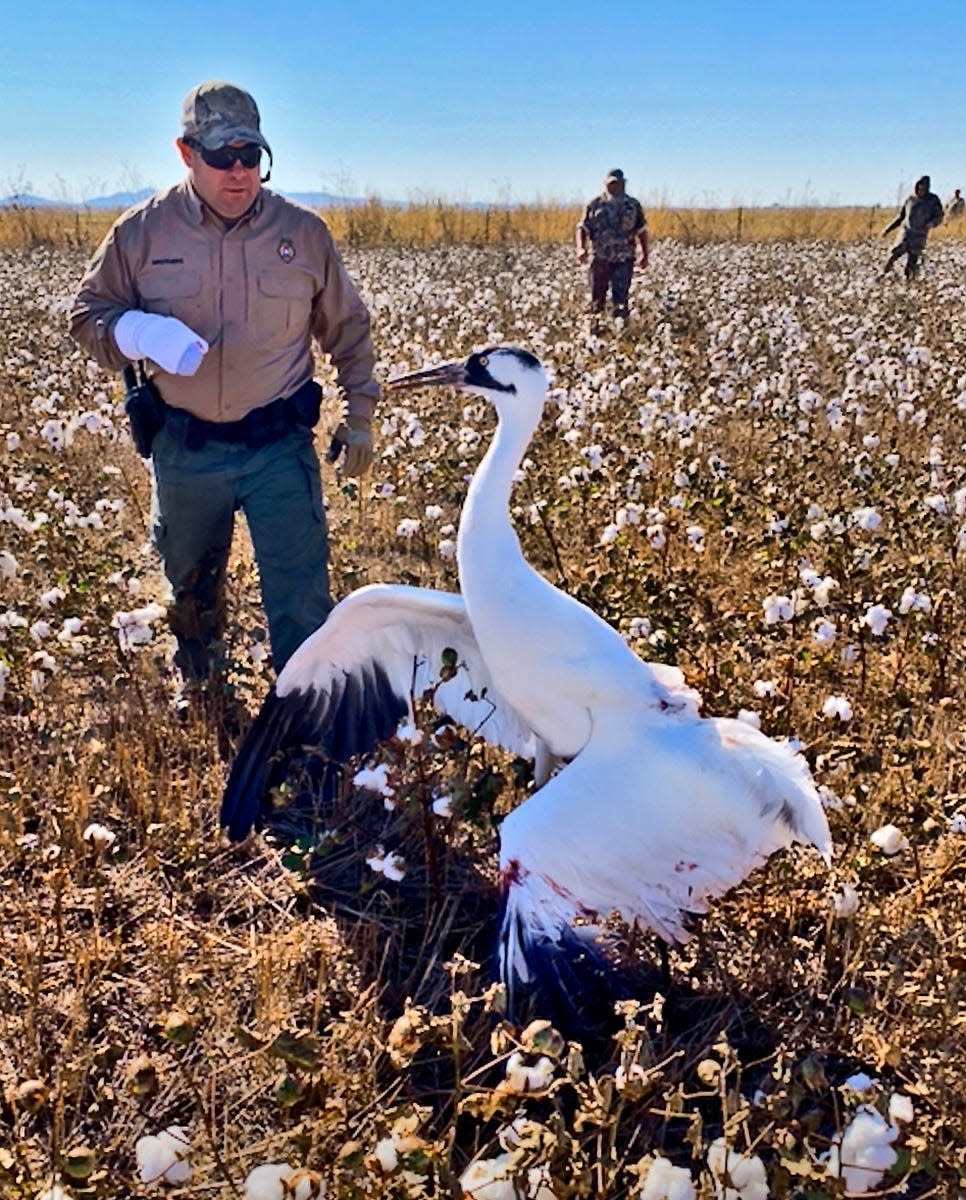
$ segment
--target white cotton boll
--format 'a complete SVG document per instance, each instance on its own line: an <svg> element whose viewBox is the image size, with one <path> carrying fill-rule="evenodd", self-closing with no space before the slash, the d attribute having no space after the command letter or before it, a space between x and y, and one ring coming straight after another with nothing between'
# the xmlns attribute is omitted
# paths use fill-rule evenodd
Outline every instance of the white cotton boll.
<svg viewBox="0 0 966 1200"><path fill-rule="evenodd" d="M424 732L407 720L404 720L397 728L395 735L397 739L415 746L421 744L424 739Z"/></svg>
<svg viewBox="0 0 966 1200"><path fill-rule="evenodd" d="M723 1138L719 1138L709 1147L707 1159L714 1181L717 1200L768 1200L769 1193L764 1165L758 1156L741 1154L729 1149ZM731 1186L724 1181L729 1179Z"/></svg>
<svg viewBox="0 0 966 1200"><path fill-rule="evenodd" d="M764 680L758 679L753 684L753 690L755 694L759 699L770 698L775 696L777 691L776 684L771 680Z"/></svg>
<svg viewBox="0 0 966 1200"><path fill-rule="evenodd" d="M192 1149L186 1127L172 1125L157 1135L147 1135L137 1141L135 1151L139 1176L142 1182L150 1187L162 1182L175 1184L186 1183L191 1177L190 1165L186 1160Z"/></svg>
<svg viewBox="0 0 966 1200"><path fill-rule="evenodd" d="M869 1091L874 1085L876 1081L865 1072L856 1072L844 1081L843 1087L847 1088L856 1093L863 1093Z"/></svg>
<svg viewBox="0 0 966 1200"><path fill-rule="evenodd" d="M848 919L858 911L860 904L858 892L855 888L847 884L843 884L841 891L835 893L832 898L834 913L839 919Z"/></svg>
<svg viewBox="0 0 966 1200"><path fill-rule="evenodd" d="M460 1178L460 1186L464 1195L472 1200L518 1200L519 1194L512 1179L508 1174L509 1154L504 1154L491 1159L476 1160L467 1167Z"/></svg>
<svg viewBox="0 0 966 1200"><path fill-rule="evenodd" d="M822 708L822 714L827 717L837 717L841 722L845 723L852 719L853 711L851 704L845 696L833 695L826 698Z"/></svg>
<svg viewBox="0 0 966 1200"><path fill-rule="evenodd" d="M356 786L390 798L394 794L394 790L388 782L389 768L387 764L379 764L371 768L364 768L357 772L351 782Z"/></svg>
<svg viewBox="0 0 966 1200"><path fill-rule="evenodd" d="M899 1123L908 1125L914 1121L914 1106L910 1097L900 1093L895 1093L890 1098L888 1111L889 1121L894 1125Z"/></svg>
<svg viewBox="0 0 966 1200"><path fill-rule="evenodd" d="M397 882L404 878L406 873L406 866L405 859L396 852L385 853L383 847L379 845L375 854L365 859L366 864L377 874L381 874L388 880Z"/></svg>
<svg viewBox="0 0 966 1200"><path fill-rule="evenodd" d="M888 856L893 856L908 848L910 842L894 824L889 823L874 831L870 836L870 841L880 849Z"/></svg>
<svg viewBox="0 0 966 1200"><path fill-rule="evenodd" d="M44 592L40 595L39 600L42 608L49 609L53 607L61 601L66 598L66 593L59 587L54 587Z"/></svg>
<svg viewBox="0 0 966 1200"><path fill-rule="evenodd" d="M374 1157L383 1173L388 1175L395 1171L398 1165L397 1140L394 1135L377 1141L374 1151Z"/></svg>
<svg viewBox="0 0 966 1200"><path fill-rule="evenodd" d="M861 1106L839 1141L830 1150L827 1170L830 1176L844 1179L847 1193L863 1193L879 1189L888 1170L894 1165L898 1156L891 1143L898 1137L898 1129L886 1121L877 1110L869 1106Z"/></svg>
<svg viewBox="0 0 966 1200"><path fill-rule="evenodd" d="M794 604L789 596L772 594L763 600L762 607L766 626L789 622L794 618Z"/></svg>
<svg viewBox="0 0 966 1200"><path fill-rule="evenodd" d="M384 877L394 882L398 882L404 878L406 873L406 868L405 859L399 854L395 852L391 852L386 857L383 863L382 872Z"/></svg>
<svg viewBox="0 0 966 1200"><path fill-rule="evenodd" d="M424 512L425 520L432 522L437 522L442 518L444 511L442 507L438 505L428 505Z"/></svg>
<svg viewBox="0 0 966 1200"><path fill-rule="evenodd" d="M646 532L646 536L652 548L656 550L662 549L666 544L666 536L663 525L659 524L654 524L647 527Z"/></svg>
<svg viewBox="0 0 966 1200"><path fill-rule="evenodd" d="M867 626L875 637L882 636L892 616L891 610L879 603L868 608L862 619L861 623Z"/></svg>
<svg viewBox="0 0 966 1200"><path fill-rule="evenodd" d="M554 1064L547 1056L541 1056L534 1065L528 1065L524 1056L519 1051L510 1055L506 1065L506 1082L511 1091L525 1093L544 1090L553 1082Z"/></svg>
<svg viewBox="0 0 966 1200"><path fill-rule="evenodd" d="M451 560L455 558L456 554L456 543L453 539L447 538L440 541L438 545L438 552L441 558L445 560Z"/></svg>
<svg viewBox="0 0 966 1200"><path fill-rule="evenodd" d="M421 523L418 519L412 518L405 518L397 524L396 532L398 536L409 539L412 538L421 527Z"/></svg>
<svg viewBox="0 0 966 1200"><path fill-rule="evenodd" d="M432 810L435 815L442 818L450 818L453 814L453 797L449 795L444 795L436 798L432 804Z"/></svg>
<svg viewBox="0 0 966 1200"><path fill-rule="evenodd" d="M54 1185L44 1190L38 1195L37 1200L72 1200L71 1194L58 1185Z"/></svg>
<svg viewBox="0 0 966 1200"><path fill-rule="evenodd" d="M15 432L8 432L6 435L6 448L11 453L17 450L21 444L21 438L19 434Z"/></svg>
<svg viewBox="0 0 966 1200"><path fill-rule="evenodd" d="M510 1155L506 1152L491 1159L476 1160L467 1167L460 1179L462 1194L470 1200L555 1200L556 1194L549 1185L549 1176L545 1168L539 1167L530 1168L525 1177L514 1179L509 1172Z"/></svg>
<svg viewBox="0 0 966 1200"><path fill-rule="evenodd" d="M619 528L616 524L612 523L605 527L601 535L599 545L606 546L612 544L616 541L620 532Z"/></svg>
<svg viewBox="0 0 966 1200"><path fill-rule="evenodd" d="M705 530L699 526L693 525L687 527L685 532L691 549L696 553L704 553L706 546L705 539Z"/></svg>
<svg viewBox="0 0 966 1200"><path fill-rule="evenodd" d="M966 813L962 812L957 812L947 820L947 827L949 832L960 835L966 833Z"/></svg>
<svg viewBox="0 0 966 1200"><path fill-rule="evenodd" d="M243 1200L286 1200L286 1190L284 1186L293 1174L293 1168L287 1164L267 1163L254 1168L248 1175L243 1185Z"/></svg>
<svg viewBox="0 0 966 1200"><path fill-rule="evenodd" d="M13 554L7 551L2 551L0 554L0 577L7 580L12 580L16 575L19 569L19 562Z"/></svg>
<svg viewBox="0 0 966 1200"><path fill-rule="evenodd" d="M814 644L821 648L827 648L834 644L837 636L837 630L834 623L826 619L817 619L812 626L812 640Z"/></svg>
<svg viewBox="0 0 966 1200"><path fill-rule="evenodd" d="M286 1200L324 1200L326 1193L326 1185L317 1172L304 1168L294 1170L286 1182L285 1189Z"/></svg>
<svg viewBox="0 0 966 1200"><path fill-rule="evenodd" d="M919 611L927 613L931 612L932 606L930 597L925 594L919 594L911 585L906 587L900 599L899 610L900 614L905 615L910 612Z"/></svg>
<svg viewBox="0 0 966 1200"><path fill-rule="evenodd" d="M82 839L88 842L98 850L104 850L110 847L116 841L116 835L107 827L98 823L91 823L85 829L82 835Z"/></svg>
<svg viewBox="0 0 966 1200"><path fill-rule="evenodd" d="M675 1166L666 1158L659 1156L651 1164L639 1194L640 1200L694 1200L695 1194L692 1178L687 1168Z"/></svg>
<svg viewBox="0 0 966 1200"><path fill-rule="evenodd" d="M852 514L852 520L854 525L860 529L867 532L874 532L881 526L881 517L874 508L868 507L863 507L855 510Z"/></svg>

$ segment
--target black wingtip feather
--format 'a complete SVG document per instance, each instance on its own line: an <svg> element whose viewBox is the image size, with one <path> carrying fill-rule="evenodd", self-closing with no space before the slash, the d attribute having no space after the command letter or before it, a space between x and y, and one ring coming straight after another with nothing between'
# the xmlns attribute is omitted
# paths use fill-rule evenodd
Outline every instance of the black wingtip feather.
<svg viewBox="0 0 966 1200"><path fill-rule="evenodd" d="M230 771L220 810L220 823L227 831L231 841L242 841L260 822L271 776L276 766L276 755L296 743L298 728L304 724L304 712L307 698L299 691L282 698L273 690L266 698L241 746Z"/></svg>
<svg viewBox="0 0 966 1200"><path fill-rule="evenodd" d="M261 824L269 788L285 776L287 755L306 747L313 747L339 763L372 751L378 742L391 736L409 710L408 697L396 694L384 669L375 663L361 676L346 674L333 683L328 693L296 689L282 697L274 689L266 698L240 748L229 775L221 806L220 821L232 841L240 841Z"/></svg>

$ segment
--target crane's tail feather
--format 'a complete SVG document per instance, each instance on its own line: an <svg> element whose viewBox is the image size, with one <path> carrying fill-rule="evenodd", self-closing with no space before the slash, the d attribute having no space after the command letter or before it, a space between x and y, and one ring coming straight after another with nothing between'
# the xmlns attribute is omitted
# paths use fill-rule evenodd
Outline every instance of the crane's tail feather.
<svg viewBox="0 0 966 1200"><path fill-rule="evenodd" d="M580 1041L585 1047L609 1039L619 1026L614 1007L620 1001L654 992L661 984L658 970L647 971L638 963L632 968L619 962L608 936L597 925L573 925L561 912L552 916L529 906L524 886L511 886L504 895L498 951L500 973L507 990L508 1017L519 1024L535 1018L548 1019L566 1037Z"/></svg>

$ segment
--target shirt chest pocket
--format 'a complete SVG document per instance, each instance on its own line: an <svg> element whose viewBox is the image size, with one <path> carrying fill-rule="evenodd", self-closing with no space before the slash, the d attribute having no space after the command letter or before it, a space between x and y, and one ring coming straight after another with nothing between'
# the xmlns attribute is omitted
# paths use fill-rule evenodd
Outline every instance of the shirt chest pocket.
<svg viewBox="0 0 966 1200"><path fill-rule="evenodd" d="M161 315L177 317L200 333L197 324L202 314L202 283L200 271L187 267L174 266L163 268L155 268L147 272L139 279L138 284L143 309Z"/></svg>
<svg viewBox="0 0 966 1200"><path fill-rule="evenodd" d="M256 288L252 297L256 309L249 317L263 333L270 337L275 333L307 332L310 322L313 288L312 281L307 275L297 272L264 271L258 275Z"/></svg>

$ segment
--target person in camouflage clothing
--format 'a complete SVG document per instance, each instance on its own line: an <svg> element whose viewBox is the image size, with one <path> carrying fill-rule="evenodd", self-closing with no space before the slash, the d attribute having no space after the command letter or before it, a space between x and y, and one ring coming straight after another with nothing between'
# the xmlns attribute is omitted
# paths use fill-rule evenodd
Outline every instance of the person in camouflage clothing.
<svg viewBox="0 0 966 1200"><path fill-rule="evenodd" d="M576 230L578 262L586 263L590 241L593 250L589 271L592 312L602 314L607 293L610 288L615 317L627 318L629 290L635 261L635 241L640 245L640 268L647 268L649 256L647 225L642 207L638 200L626 194L624 172L615 168L605 176L605 191L590 201Z"/></svg>
<svg viewBox="0 0 966 1200"><path fill-rule="evenodd" d="M930 191L930 176L924 175L916 182L913 194L908 197L893 220L882 232L883 237L901 226L901 233L883 269L882 275L889 273L894 263L902 256L906 256L905 277L910 280L916 275L921 257L925 249L929 231L941 224L943 217L943 206L938 196Z"/></svg>

